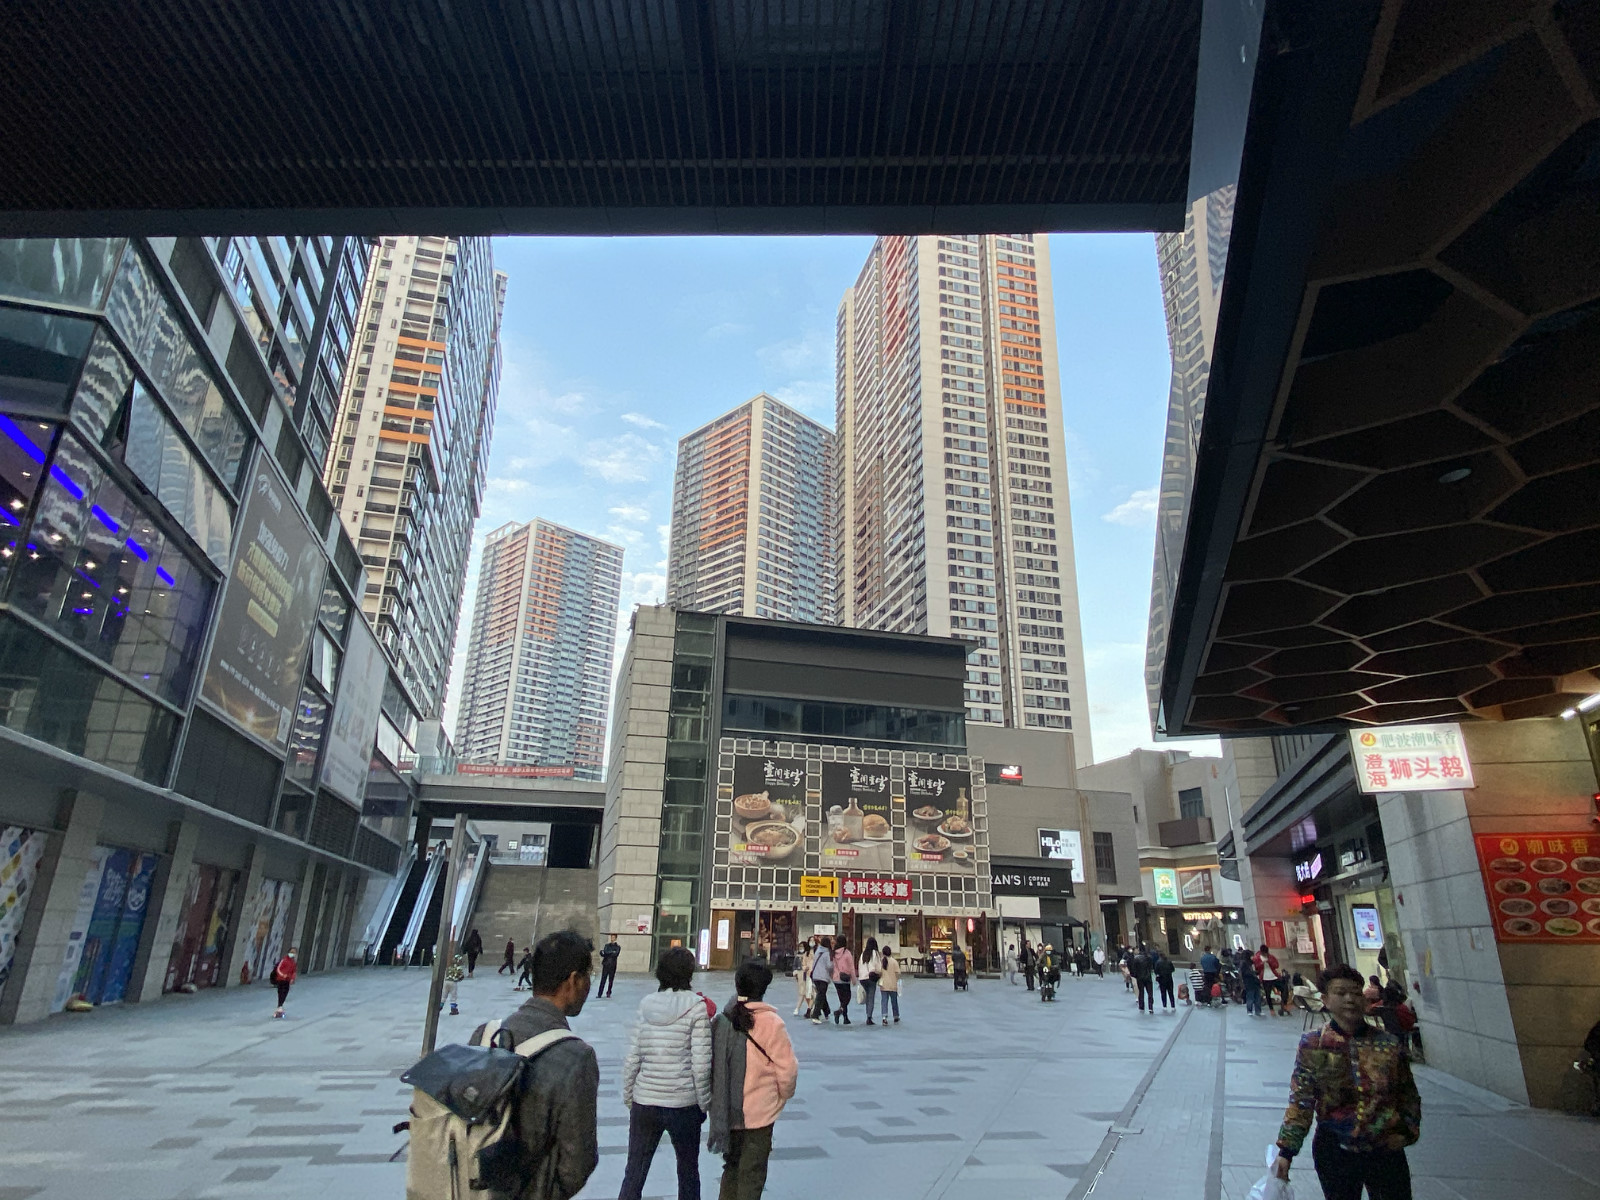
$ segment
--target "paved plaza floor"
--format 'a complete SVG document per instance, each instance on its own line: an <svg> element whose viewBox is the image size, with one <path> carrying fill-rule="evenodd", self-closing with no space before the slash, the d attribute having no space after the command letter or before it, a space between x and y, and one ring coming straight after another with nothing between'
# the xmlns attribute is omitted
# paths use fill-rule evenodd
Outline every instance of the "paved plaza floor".
<svg viewBox="0 0 1600 1200"><path fill-rule="evenodd" d="M802 1065L798 1094L780 1121L767 1195L782 1200L831 1195L887 1200L1082 1200L1083 1196L1172 1200L1245 1200L1281 1116L1300 1019L1249 1019L1238 1009L1141 1016L1118 978L1066 980L1054 1006L1002 981L979 980L963 995L943 982L913 980L902 996L903 1021L898 1027L814 1027L794 1017L790 1029ZM428 979L420 970L372 969L311 976L295 987L286 1021L270 1020L273 997L265 986L181 997L0 1031L0 1200L71 1200L104 1195L136 1200L271 1196L275 1200L397 1198L403 1194L403 1165L388 1161L401 1142L390 1127L404 1117L409 1091L397 1079L418 1051ZM1513 1106L1423 1069L1424 1134L1411 1156L1418 1200L1496 1200L1507 1195L1600 1200L1600 1129L1591 1121ZM627 1115L618 1097L618 1072L630 1020L653 980L623 977L612 1000L592 1000L573 1025L599 1051L601 1164L581 1196L615 1197L625 1162ZM462 985L463 1015L441 1018L442 1037L463 1040L480 1020L508 1012L522 997L490 966ZM664 1145L645 1189L648 1196L675 1196L670 1150ZM1295 1170L1296 1200L1322 1200L1312 1173ZM721 1162L702 1154L702 1193L714 1197ZM771 997L787 1016L794 1002L792 981L779 979ZM728 976L711 976L700 984L720 1005L730 989Z"/></svg>

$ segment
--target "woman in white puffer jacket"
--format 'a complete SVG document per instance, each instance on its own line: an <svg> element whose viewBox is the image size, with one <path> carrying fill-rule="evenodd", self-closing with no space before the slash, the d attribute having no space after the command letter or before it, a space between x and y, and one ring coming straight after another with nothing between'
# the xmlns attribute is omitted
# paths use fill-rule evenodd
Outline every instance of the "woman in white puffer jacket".
<svg viewBox="0 0 1600 1200"><path fill-rule="evenodd" d="M690 989L696 959L686 947L672 947L661 954L656 972L661 989L642 1000L623 1064L621 1098L630 1109L628 1161L618 1200L639 1200L652 1159L664 1133L670 1136L676 1156L679 1200L700 1200L699 1156L700 1129L711 1100L711 1002Z"/></svg>

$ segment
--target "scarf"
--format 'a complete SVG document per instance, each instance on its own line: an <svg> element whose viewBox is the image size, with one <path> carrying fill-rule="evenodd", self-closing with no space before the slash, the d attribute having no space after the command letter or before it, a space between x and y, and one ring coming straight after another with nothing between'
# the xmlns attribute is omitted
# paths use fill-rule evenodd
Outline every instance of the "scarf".
<svg viewBox="0 0 1600 1200"><path fill-rule="evenodd" d="M728 1153L730 1131L743 1127L743 1098L746 1068L747 1038L732 1025L725 1008L714 1021L712 1032L712 1097L709 1111L708 1148L714 1153Z"/></svg>

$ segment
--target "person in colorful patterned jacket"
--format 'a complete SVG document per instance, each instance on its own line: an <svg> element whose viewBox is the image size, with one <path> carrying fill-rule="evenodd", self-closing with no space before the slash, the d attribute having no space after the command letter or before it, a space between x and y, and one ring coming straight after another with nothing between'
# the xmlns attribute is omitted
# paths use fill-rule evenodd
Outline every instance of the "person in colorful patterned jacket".
<svg viewBox="0 0 1600 1200"><path fill-rule="evenodd" d="M1327 1025L1302 1036L1291 1078L1289 1105L1277 1139L1279 1154L1274 1169L1279 1178L1288 1179L1291 1161L1301 1149L1316 1117L1316 1132L1312 1144L1313 1163L1326 1200L1359 1200L1364 1186L1372 1200L1411 1200L1412 1192L1405 1147L1414 1144L1420 1135L1421 1103L1401 1039L1366 1023L1362 974L1347 965L1336 965L1323 972L1319 980L1325 1006L1333 1019Z"/></svg>

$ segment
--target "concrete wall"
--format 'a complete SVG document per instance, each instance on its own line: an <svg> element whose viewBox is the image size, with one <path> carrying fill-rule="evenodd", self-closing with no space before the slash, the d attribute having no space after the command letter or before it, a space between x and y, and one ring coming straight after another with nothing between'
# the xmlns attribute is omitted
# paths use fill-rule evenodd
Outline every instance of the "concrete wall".
<svg viewBox="0 0 1600 1200"><path fill-rule="evenodd" d="M478 930L485 944L485 958L499 962L507 939L515 940L520 955L522 948L557 930L574 929L598 943L596 901L599 876L596 870L556 869L502 862L491 863L478 904L468 925Z"/></svg>
<svg viewBox="0 0 1600 1200"><path fill-rule="evenodd" d="M1379 805L1402 929L1413 976L1422 989L1420 1009L1430 1062L1478 1085L1541 1106L1568 1107L1580 1101L1571 1064L1589 1027L1600 1017L1600 945L1497 943L1472 836L1489 833L1540 833L1600 837L1591 809L1596 777L1576 723L1551 719L1463 725L1477 787L1467 791L1396 795L1383 798Z"/></svg>
<svg viewBox="0 0 1600 1200"><path fill-rule="evenodd" d="M1282 856L1263 855L1253 858L1245 853L1242 817L1273 784L1278 774L1270 737L1225 739L1221 782L1226 791L1223 804L1231 806L1241 893L1252 944L1259 946L1264 939L1263 920L1285 920L1301 917L1300 889L1293 875L1292 860ZM1285 966L1307 972L1315 966L1315 956L1300 956L1291 949L1285 956ZM1221 824L1217 829L1219 839L1224 832Z"/></svg>
<svg viewBox="0 0 1600 1200"><path fill-rule="evenodd" d="M598 865L599 881L597 920L599 934L619 933L622 949L619 971L646 971L649 965L651 937L634 933L636 916L655 913L657 860L659 852L675 617L674 611L663 606L643 606L635 610L633 628L617 683L606 777L606 793Z"/></svg>

